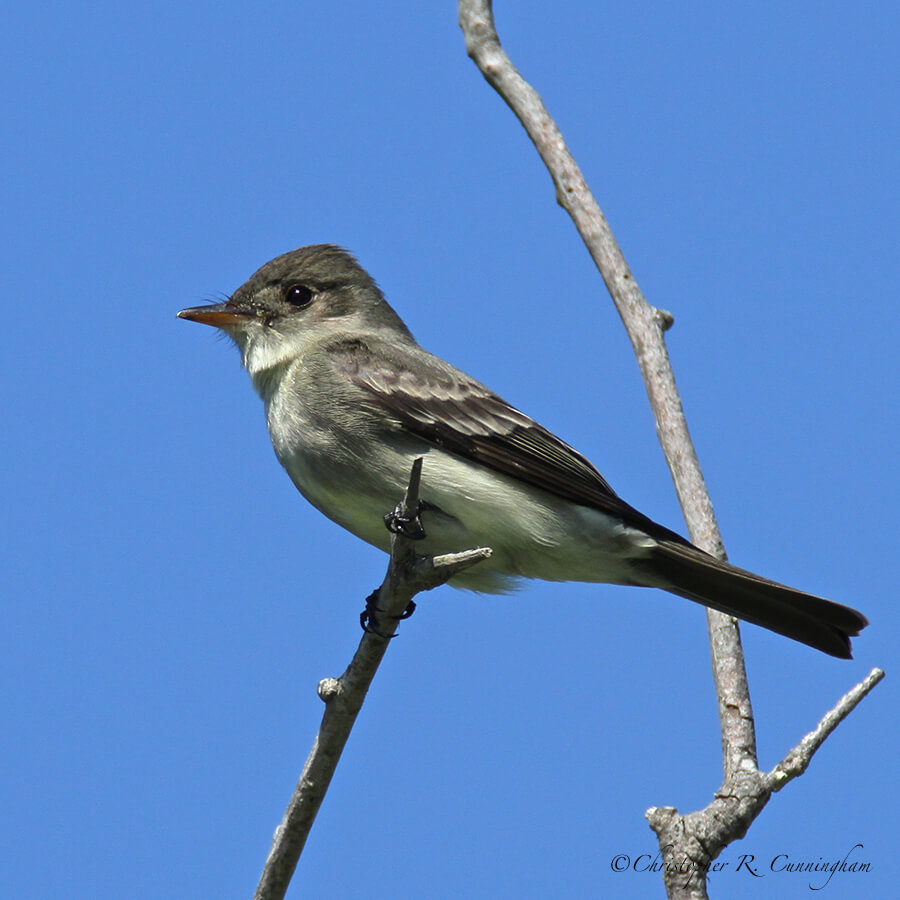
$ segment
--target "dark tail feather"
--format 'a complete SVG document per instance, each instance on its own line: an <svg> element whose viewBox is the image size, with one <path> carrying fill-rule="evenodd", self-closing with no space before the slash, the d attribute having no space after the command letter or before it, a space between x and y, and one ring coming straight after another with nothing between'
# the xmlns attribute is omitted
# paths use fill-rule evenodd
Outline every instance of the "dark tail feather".
<svg viewBox="0 0 900 900"><path fill-rule="evenodd" d="M852 658L850 639L869 623L866 617L854 609L768 580L719 560L692 546L661 540L647 563L646 573L651 575L653 585L738 618L762 626L839 658Z"/></svg>

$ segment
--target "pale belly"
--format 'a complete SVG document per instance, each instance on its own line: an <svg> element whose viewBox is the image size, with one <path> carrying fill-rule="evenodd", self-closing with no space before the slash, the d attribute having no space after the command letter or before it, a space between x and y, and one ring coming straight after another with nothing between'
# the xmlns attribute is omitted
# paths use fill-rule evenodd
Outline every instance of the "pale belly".
<svg viewBox="0 0 900 900"><path fill-rule="evenodd" d="M385 454L387 462L379 468L329 456L278 455L299 491L321 512L363 540L387 552L390 547L390 535L383 518L403 497L414 457L424 456L421 493L425 506L421 519L427 536L416 545L419 553L433 555L485 546L492 547L493 556L450 581L455 586L492 593L513 590L519 578L629 583L629 559L646 555L653 542L645 535L626 528L601 512L566 501L424 443L403 453Z"/></svg>

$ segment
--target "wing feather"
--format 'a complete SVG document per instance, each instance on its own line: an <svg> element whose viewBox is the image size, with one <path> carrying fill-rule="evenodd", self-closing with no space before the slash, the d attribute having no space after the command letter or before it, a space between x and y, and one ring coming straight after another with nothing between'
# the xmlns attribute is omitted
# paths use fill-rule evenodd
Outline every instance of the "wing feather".
<svg viewBox="0 0 900 900"><path fill-rule="evenodd" d="M597 469L587 459L534 420L518 410L477 381L418 347L406 348L402 356L392 348L370 338L338 342L330 347L330 356L336 368L369 396L370 401L411 433L439 447L568 500L622 519L628 525L642 530L657 539L689 544L682 536L652 521L619 498Z"/></svg>

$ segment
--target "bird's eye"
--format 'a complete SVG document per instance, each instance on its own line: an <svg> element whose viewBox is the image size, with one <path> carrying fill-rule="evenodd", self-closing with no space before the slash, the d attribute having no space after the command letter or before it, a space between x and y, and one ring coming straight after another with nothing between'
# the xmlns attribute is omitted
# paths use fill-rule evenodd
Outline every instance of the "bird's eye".
<svg viewBox="0 0 900 900"><path fill-rule="evenodd" d="M306 285L297 283L293 283L285 287L283 293L284 299L293 306L299 308L303 308L309 305L312 300L314 295L312 290Z"/></svg>

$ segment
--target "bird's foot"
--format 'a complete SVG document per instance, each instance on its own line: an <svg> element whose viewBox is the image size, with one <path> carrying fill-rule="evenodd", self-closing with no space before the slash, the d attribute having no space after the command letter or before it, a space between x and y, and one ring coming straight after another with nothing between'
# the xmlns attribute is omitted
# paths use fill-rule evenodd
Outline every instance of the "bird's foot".
<svg viewBox="0 0 900 900"><path fill-rule="evenodd" d="M376 635L386 640L396 637L396 633L386 634L379 629L375 623L377 616L384 616L383 610L379 609L376 604L380 588L376 588L366 599L366 605L360 616L360 624L364 632ZM404 611L399 615L386 617L394 621L398 621L409 618L414 612L416 608L415 602L411 600Z"/></svg>
<svg viewBox="0 0 900 900"><path fill-rule="evenodd" d="M401 504L397 505L393 510L384 516L384 522L390 532L401 535L411 540L421 540L427 537L420 516L425 507L422 501L417 501L414 515L404 515Z"/></svg>

